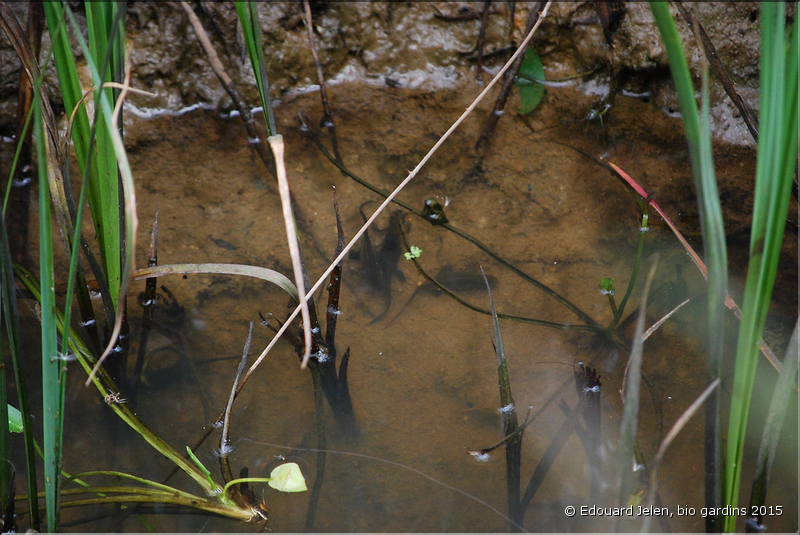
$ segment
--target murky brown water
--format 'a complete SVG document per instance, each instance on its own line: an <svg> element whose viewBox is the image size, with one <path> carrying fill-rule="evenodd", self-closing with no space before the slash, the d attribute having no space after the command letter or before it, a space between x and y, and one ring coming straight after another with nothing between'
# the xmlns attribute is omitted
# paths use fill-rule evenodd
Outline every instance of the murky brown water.
<svg viewBox="0 0 800 535"><path fill-rule="evenodd" d="M492 445L501 437L498 388L491 319L436 293L420 292L394 320L422 280L407 260L398 262L406 281L393 279L390 311L382 321L370 323L386 304L366 283L361 261L350 258L345 265L337 341L340 351L350 346L349 382L360 433L356 439L337 433L328 414L327 470L314 528L323 531L506 531L505 463L501 449L487 462L477 462L467 451ZM508 113L482 162L473 148L489 102L458 131L400 197L420 209L428 196L449 197L449 222L478 238L503 257L564 296L604 326L612 316L598 288L601 277L615 277L618 303L630 275L639 234L638 207L610 173L556 141L607 157L641 181L699 249L697 209L681 125L646 102L621 96L603 125L581 121L593 99L571 88L551 89L528 126ZM134 122L127 132L138 197L140 266L144 264L152 216L159 209L159 263L200 262L247 263L291 274L276 185L249 144L239 120L201 111ZM250 321L259 322L258 312L285 315L287 297L264 282L225 276L195 275L160 279L186 310L183 323L163 316L150 348L163 348L148 366L137 414L178 449L193 443L224 405ZM480 89L468 81L454 91L428 92L340 84L332 90L342 158L354 173L385 189L399 183ZM555 396L524 434L522 476L523 489L565 418L555 401L576 405L571 371L574 360L593 361L602 376L602 437L610 452L615 447L621 415L620 391L627 354L615 355L591 334L504 321L502 325L514 396L522 416L530 405L535 413ZM653 458L662 412L664 433L704 388L704 281L666 227L655 225L646 236L643 272L656 251L661 259L655 286L669 286L648 311L648 325L665 313L682 283L693 301L645 344L644 371L655 389L643 388L639 440L647 460ZM266 476L277 454L299 463L312 484L316 465L316 432L311 379L288 344L280 343L248 383L233 409L234 470L247 465L251 476ZM312 94L288 99L275 110L279 129L286 139L288 173L299 210L296 215L310 274L314 280L331 258L336 238L330 182L336 184L346 237L352 236L362 222L358 207L379 197L339 173L300 131L296 112L319 118L318 96ZM575 324L576 316L462 239L414 217L408 238L422 249L421 264L432 274L447 265L477 275L482 267L498 280L493 293L499 312ZM111 425L107 408L76 383L68 394L96 409L100 428L87 430L87 412L68 424L65 470L115 468L160 479L169 465L132 432ZM574 434L567 441L527 511L525 528L532 531L608 531L615 526L592 519L565 517L564 506L589 504L588 468L582 444ZM716 164L730 237L732 293L739 302L747 244L747 213L756 153L750 149L719 147ZM661 505L703 507L702 417L696 417L673 444L659 473ZM785 515L771 520L771 531L794 531L797 518L797 412L788 415L777 472L767 503L784 507ZM796 310L796 239L788 236L773 322L779 353ZM310 493L285 495L266 489L273 531L303 531ZM193 515L146 517L156 530L249 530L252 525ZM703 518L676 516L668 522L673 531L703 531ZM217 477L214 435L198 454ZM257 325L253 352L266 346L271 332ZM380 245L389 217L383 215L370 238ZM465 300L487 309L485 293L466 292ZM141 314L136 299L141 283L130 293L131 316ZM644 282L640 279L627 310L636 310ZM142 525L130 518L123 529L142 532ZM82 524L81 530L103 529L108 523ZM760 372L768 384L776 375L765 366ZM759 391L756 404L768 403L768 392ZM725 376L724 397L729 398L731 379Z"/></svg>

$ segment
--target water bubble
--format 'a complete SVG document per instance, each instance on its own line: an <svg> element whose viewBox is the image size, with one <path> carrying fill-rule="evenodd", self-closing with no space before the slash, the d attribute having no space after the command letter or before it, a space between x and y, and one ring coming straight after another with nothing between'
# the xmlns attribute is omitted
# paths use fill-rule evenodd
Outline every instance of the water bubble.
<svg viewBox="0 0 800 535"><path fill-rule="evenodd" d="M483 453L479 451L469 451L468 454L480 462L487 462L491 459L491 455L488 453Z"/></svg>
<svg viewBox="0 0 800 535"><path fill-rule="evenodd" d="M228 443L229 444L222 444L219 449L213 448L212 450L215 456L220 457L225 457L229 455L234 451L234 447Z"/></svg>
<svg viewBox="0 0 800 535"><path fill-rule="evenodd" d="M75 354L71 353L64 354L62 353L58 353L57 356L51 357L51 362L60 361L67 361L65 362L73 361L77 360L77 356Z"/></svg>
<svg viewBox="0 0 800 535"><path fill-rule="evenodd" d="M507 405L498 409L498 411L502 414L507 414L512 412L516 410L515 404L511 403Z"/></svg>

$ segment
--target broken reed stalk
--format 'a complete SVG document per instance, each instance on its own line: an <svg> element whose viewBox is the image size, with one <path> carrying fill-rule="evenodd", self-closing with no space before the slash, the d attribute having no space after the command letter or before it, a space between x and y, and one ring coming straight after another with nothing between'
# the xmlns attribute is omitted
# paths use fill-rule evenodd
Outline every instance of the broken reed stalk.
<svg viewBox="0 0 800 535"><path fill-rule="evenodd" d="M248 335L232 386L228 401L225 408L219 447L219 455L221 470L226 484L234 479L230 468L229 455L231 448L229 435L231 414L233 403L235 399L237 386L244 371L249 351L251 346L253 330L253 323L251 321L249 325Z"/></svg>
<svg viewBox="0 0 800 535"><path fill-rule="evenodd" d="M684 6L682 0L674 0L672 3L681 13L697 40L701 44L710 67L712 71L733 103L739 111L747 127L756 143L758 143L759 136L758 129L758 118L755 112L743 98L737 89L734 83L728 75L724 66L717 53L716 48L705 31L704 27L693 15L691 9Z"/></svg>
<svg viewBox="0 0 800 535"><path fill-rule="evenodd" d="M284 144L282 135L274 135L267 138L275 158L276 175L278 183L284 221L298 296L299 305L302 313L302 324L304 336L304 347L301 368L305 369L310 358L312 342L311 321L308 303L306 297L304 270L302 263L294 216L292 211L291 198L284 162Z"/></svg>
<svg viewBox="0 0 800 535"><path fill-rule="evenodd" d="M492 112L486 122L479 138L475 145L475 149L479 150L487 146L490 138L493 133L500 118L504 113L505 104L513 86L516 77L524 60L524 54L519 54L519 50L524 50L527 46L530 40L526 39L509 61L511 64L504 79L501 91L497 98ZM545 2L540 1L532 10L528 18L525 31L530 35L540 23L544 16L549 6L549 1L545 6ZM506 69L502 69L501 73L506 73Z"/></svg>
<svg viewBox="0 0 800 535"><path fill-rule="evenodd" d="M485 41L486 31L488 24L491 5L491 0L485 0L481 18L481 22L478 39L476 46L477 56L477 65L476 78L478 82L483 83L483 62Z"/></svg>
<svg viewBox="0 0 800 535"><path fill-rule="evenodd" d="M327 441L326 432L326 417L324 403L324 395L318 367L314 365L310 366L314 391L315 411L317 435L317 460L315 478L314 484L311 490L304 528L304 532L309 533L314 531L314 525L317 505L320 497L325 474L326 466Z"/></svg>
<svg viewBox="0 0 800 535"><path fill-rule="evenodd" d="M328 130L330 137L332 150L337 160L341 161L341 157L339 153L335 125L328 101L324 75L317 51L316 44L313 33L313 21L310 4L310 0L303 0L304 12L304 21L306 26L310 48L315 68L318 84L320 88L320 96L323 109L323 116L320 122L320 126L325 126Z"/></svg>
<svg viewBox="0 0 800 535"><path fill-rule="evenodd" d="M518 531L517 526L522 525L522 509L520 503L521 455L521 448L523 436L522 432L517 433L519 428L516 408L510 385L509 373L499 321L494 302L490 284L481 265L481 270L488 294L492 316L494 332L494 339L493 343L497 360L497 367L501 406L500 410L505 437L513 437L505 441L506 471L506 482L509 517L512 521L509 526L512 531Z"/></svg>
<svg viewBox="0 0 800 535"><path fill-rule="evenodd" d="M601 405L600 398L602 384L595 368L579 363L573 367L578 398L585 400L583 416L586 427L585 435L580 438L584 439L584 446L586 451L590 474L590 500L595 503L600 491L602 480L600 454L601 440Z"/></svg>
<svg viewBox="0 0 800 535"><path fill-rule="evenodd" d="M472 112L510 67L514 61L522 55L549 9L551 2L547 2L542 11L537 22L525 38L519 48L492 80L445 133L434 145L402 182L387 197L354 236L337 257L322 274L308 292L309 296L318 290L326 280L337 264L343 260L345 256L366 231L406 185L411 182L433 155ZM300 312L302 307L298 306L289 316L284 324L253 364L245 375L239 387L240 391L257 368Z"/></svg>
<svg viewBox="0 0 800 535"><path fill-rule="evenodd" d="M259 131L250 108L236 87L234 82L227 73L202 24L191 6L185 1L181 1L180 4L187 16L200 44L208 58L209 64L236 107L251 141L267 169L272 173L274 164L272 155L263 142Z"/></svg>
<svg viewBox="0 0 800 535"><path fill-rule="evenodd" d="M129 397L132 403L135 407L138 394L138 389L147 352L147 345L150 331L152 327L156 304L157 304L157 277L147 278L145 285L144 300L141 304L143 309L142 324L138 353L134 373L131 379ZM155 267L158 263L158 251L157 247L158 233L158 216L159 212L157 207L155 214L148 259L148 267Z"/></svg>

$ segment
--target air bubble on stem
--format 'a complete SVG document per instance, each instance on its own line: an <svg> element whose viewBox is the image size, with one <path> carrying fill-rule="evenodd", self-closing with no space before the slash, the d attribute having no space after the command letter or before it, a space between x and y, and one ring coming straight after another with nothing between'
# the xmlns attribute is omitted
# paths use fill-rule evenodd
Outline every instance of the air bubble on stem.
<svg viewBox="0 0 800 535"><path fill-rule="evenodd" d="M220 457L226 457L232 453L234 449L234 447L228 443L229 444L221 444L219 449L213 447L213 452L215 456Z"/></svg>
<svg viewBox="0 0 800 535"><path fill-rule="evenodd" d="M487 462L491 459L491 455L488 453L483 453L479 451L470 450L472 451L468 451L468 454L480 462Z"/></svg>
<svg viewBox="0 0 800 535"><path fill-rule="evenodd" d="M511 403L507 405L498 409L498 411L502 414L507 414L512 412L516 410L515 404Z"/></svg>
<svg viewBox="0 0 800 535"><path fill-rule="evenodd" d="M59 353L55 356L50 358L51 362L60 361L64 361L68 362L77 360L77 356L75 354L71 353L63 354L64 353Z"/></svg>

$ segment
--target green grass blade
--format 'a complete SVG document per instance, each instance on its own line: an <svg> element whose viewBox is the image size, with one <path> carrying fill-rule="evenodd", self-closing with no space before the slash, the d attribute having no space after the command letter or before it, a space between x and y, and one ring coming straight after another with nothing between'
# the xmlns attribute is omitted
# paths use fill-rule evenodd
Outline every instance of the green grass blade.
<svg viewBox="0 0 800 535"><path fill-rule="evenodd" d="M43 426L45 497L48 531L56 533L59 529L59 509L60 473L63 419L63 382L59 372L61 366L59 360L55 359L58 353L58 339L55 316L55 307L53 247L51 225L50 201L48 193L48 160L47 156L44 124L40 108L38 91L34 100L35 112L35 132L37 143L39 186L39 222L40 286L42 290L40 299L43 409L42 422Z"/></svg>
<svg viewBox="0 0 800 535"><path fill-rule="evenodd" d="M761 5L761 83L760 136L757 160L755 194L749 260L738 342L726 456L724 503L733 506L738 504L746 429L758 358L758 347L770 301L776 275L788 207L792 177L797 156L798 130L798 33L792 31L788 52L786 47L785 4L766 2ZM726 517L724 529L732 532L736 527L736 517Z"/></svg>
<svg viewBox="0 0 800 535"><path fill-rule="evenodd" d="M195 466L183 457L163 439L154 433L144 425L126 404L110 404L111 408L123 422L127 424L155 449L174 463L204 489L208 494L214 494L222 489L218 486L210 487L208 482ZM69 351L76 356L78 362L87 374L92 373L95 360L91 353L74 330L70 328L69 333ZM15 271L26 288L33 294L34 298L41 302L42 296L40 289L33 275L20 265L15 265ZM92 381L103 399L108 393L118 391L110 377L102 369L93 376ZM56 309L53 315L58 329L63 333L64 329L63 316Z"/></svg>
<svg viewBox="0 0 800 535"><path fill-rule="evenodd" d="M109 136L108 119L97 104L102 94L111 95L111 89L106 89L95 94L96 122L90 123L86 108L82 103L76 112L72 132L77 160L88 185L88 198L97 236L105 278L109 287L112 301L115 305L121 282L120 252L121 248L119 198L117 166L113 144ZM67 112L71 114L83 97L75 60L69 40L66 22L65 13L70 13L68 6L55 2L45 2L45 13L53 43L54 56L62 95ZM84 47L84 57L92 60L102 53L100 61L104 62L108 47L106 41L111 29L104 27L107 17L98 3L87 3L87 18L93 22L89 29L90 41L103 40L102 44L94 42L92 47ZM93 71L93 83L98 87L101 82L101 76ZM92 146L93 132L96 132L96 146ZM95 52L94 47L101 47L103 52Z"/></svg>
<svg viewBox="0 0 800 535"><path fill-rule="evenodd" d="M242 28L246 47L253 69L265 117L269 137L276 135L277 131L271 105L265 58L263 52L261 33L258 17L258 3L250 0L235 1L236 8Z"/></svg>
<svg viewBox="0 0 800 535"><path fill-rule="evenodd" d="M96 192L98 204L93 207L92 213L96 223L101 229L98 233L98 241L109 288L115 307L121 284L121 246L122 234L120 218L120 197L116 153L108 131L108 119L97 106L94 126L96 150L96 159L92 160L96 173L96 179L89 184ZM114 43L124 36L124 31L114 31L114 25L119 8L114 5L118 2L86 2L86 9L89 49L93 61L100 73L92 78L96 87L109 81L122 82L122 78L115 78L115 74L120 75L122 66L113 64L115 56L111 53L117 48ZM102 90L103 98L108 99L111 104L115 102L114 90L106 88ZM100 96L99 92L94 94L96 103Z"/></svg>
<svg viewBox="0 0 800 535"><path fill-rule="evenodd" d="M115 112L107 96L102 91L97 94L96 104L104 117L106 132L113 145L123 189L125 230L124 251L122 274L118 293L125 295L134 263L134 256L138 223L136 212L136 198L132 173L122 138L118 129L112 126L116 124ZM100 84L101 76L91 56L90 51L71 10L67 8L65 12L74 31L77 39L84 53L89 70L96 85ZM116 344L121 328L123 319L122 308L118 306L115 323L107 346L96 367L100 366ZM95 371L90 375L90 380L94 375Z"/></svg>

